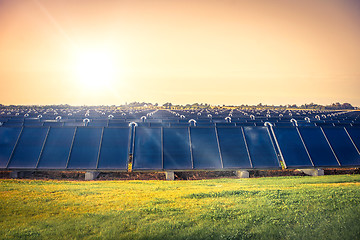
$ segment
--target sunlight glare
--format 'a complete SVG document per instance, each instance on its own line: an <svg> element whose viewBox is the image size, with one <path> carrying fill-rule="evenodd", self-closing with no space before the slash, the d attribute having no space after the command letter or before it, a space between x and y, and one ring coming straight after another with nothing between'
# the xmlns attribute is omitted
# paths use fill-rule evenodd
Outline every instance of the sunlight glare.
<svg viewBox="0 0 360 240"><path fill-rule="evenodd" d="M116 68L114 58L111 53L103 50L88 50L77 52L76 60L75 65L75 72L76 78L79 84L84 88L88 90L100 90L107 87L112 87L115 81Z"/></svg>

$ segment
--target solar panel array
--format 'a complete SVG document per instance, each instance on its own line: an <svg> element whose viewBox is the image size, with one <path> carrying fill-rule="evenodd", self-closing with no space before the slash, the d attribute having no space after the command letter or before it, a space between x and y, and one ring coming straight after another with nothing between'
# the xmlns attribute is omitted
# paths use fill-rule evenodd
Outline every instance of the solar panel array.
<svg viewBox="0 0 360 240"><path fill-rule="evenodd" d="M20 111L3 111L0 116L0 169L13 170L106 170L126 171L131 154L135 171L208 170L270 169L281 169L281 162L287 168L360 167L360 112L279 111L229 110L183 110L104 111L96 110L51 110L40 113L32 110L20 115Z"/></svg>

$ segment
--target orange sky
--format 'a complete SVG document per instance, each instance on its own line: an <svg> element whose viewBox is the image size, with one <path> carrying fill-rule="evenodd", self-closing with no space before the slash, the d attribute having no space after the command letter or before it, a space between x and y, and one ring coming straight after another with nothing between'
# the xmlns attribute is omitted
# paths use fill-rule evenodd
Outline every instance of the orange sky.
<svg viewBox="0 0 360 240"><path fill-rule="evenodd" d="M356 0L276 0L272 1L262 0L243 1L239 0L142 0L115 1L63 0L0 0L0 81L1 85L0 104L59 104L116 105L134 101L144 101L162 104L168 101L177 104L204 102L212 104L265 104L310 103L329 104L336 101L347 102L360 107L360 2ZM101 79L97 82L85 82L75 70L84 57L77 58L77 53L83 53L90 58L95 50L111 56L112 75L110 80ZM95 67L89 67L89 77L98 75L92 73Z"/></svg>

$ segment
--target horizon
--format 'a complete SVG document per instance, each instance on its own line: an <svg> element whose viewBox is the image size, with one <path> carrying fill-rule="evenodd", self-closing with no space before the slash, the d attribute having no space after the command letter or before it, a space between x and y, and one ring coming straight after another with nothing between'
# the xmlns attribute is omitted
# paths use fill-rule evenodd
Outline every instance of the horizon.
<svg viewBox="0 0 360 240"><path fill-rule="evenodd" d="M63 104L78 105L120 105L133 101L159 103L170 102L175 105L185 105L189 102L215 105L256 105L260 103L268 105L306 104L313 103L328 105L338 102L360 106L360 70L358 66L360 59L360 27L360 1L346 0L293 1L279 0L271 2L265 0L241 1L224 0L220 2L200 0L190 1L139 0L131 1L105 2L97 0L61 1L21 0L17 1L3 0L0 4L0 77L2 91L0 102L5 105L59 105Z"/></svg>
<svg viewBox="0 0 360 240"><path fill-rule="evenodd" d="M314 105L322 107L330 107L334 104L338 103L342 105L346 104L350 104L354 109L350 109L342 108L336 110L356 110L360 107L349 103L343 103L337 102L325 105L315 103L293 104L282 104L278 105L262 103L254 104L253 105L249 104L232 105L218 104L212 105L214 104L204 103L193 103L179 104L175 104L171 103L173 108L176 106L185 107L189 104L191 106L197 104L202 106L219 107L270 107L281 108L286 107L284 108L290 109L294 108L300 108L304 106ZM8 107L13 106L20 107L24 106L25 107L44 107L57 106L80 107L111 107L115 106L116 107L127 106L131 105L135 103L148 105L149 104L154 107L164 107L168 102L162 103L142 102L135 101L133 102L127 102L123 104L99 105L74 105L63 103L65 104L45 104L41 105L37 104L14 104L6 105L0 103L0 107ZM316 108L306 108L310 110ZM332 109L327 109L330 110Z"/></svg>

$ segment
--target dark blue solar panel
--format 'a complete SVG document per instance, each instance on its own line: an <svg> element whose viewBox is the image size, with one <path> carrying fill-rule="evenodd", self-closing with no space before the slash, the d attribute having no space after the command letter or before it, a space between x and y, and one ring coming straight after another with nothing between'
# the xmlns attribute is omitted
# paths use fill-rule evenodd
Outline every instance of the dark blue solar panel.
<svg viewBox="0 0 360 240"><path fill-rule="evenodd" d="M356 146L358 151L360 151L360 128L355 128L347 127L346 129L350 136Z"/></svg>
<svg viewBox="0 0 360 240"><path fill-rule="evenodd" d="M218 134L219 143L222 157L224 168L251 168L251 165L244 138L242 128L236 127L232 127L230 128L217 128Z"/></svg>
<svg viewBox="0 0 360 240"><path fill-rule="evenodd" d="M65 169L69 155L74 135L75 128L70 128L64 127L62 128L50 128L50 130L38 165L38 168L49 169Z"/></svg>
<svg viewBox="0 0 360 240"><path fill-rule="evenodd" d="M96 127L107 127L108 123L108 121L106 120L93 120L89 122L87 126Z"/></svg>
<svg viewBox="0 0 360 240"><path fill-rule="evenodd" d="M45 122L44 121L43 126L55 126L53 127L58 126L59 126L59 127L64 125L64 123L62 122Z"/></svg>
<svg viewBox="0 0 360 240"><path fill-rule="evenodd" d="M3 126L8 127L22 127L23 126L23 122L15 122L7 121L9 122L5 122L3 125Z"/></svg>
<svg viewBox="0 0 360 240"><path fill-rule="evenodd" d="M134 156L133 167L135 169L163 169L162 162L162 147L161 132L161 128L136 127L135 130Z"/></svg>
<svg viewBox="0 0 360 240"><path fill-rule="evenodd" d="M170 127L188 127L189 125L189 123L170 123Z"/></svg>
<svg viewBox="0 0 360 240"><path fill-rule="evenodd" d="M299 131L315 167L338 167L339 165L323 133L320 128L316 127L298 127Z"/></svg>
<svg viewBox="0 0 360 240"><path fill-rule="evenodd" d="M128 127L129 125L129 123L125 122L117 122L119 123L115 122L109 122L108 125L110 127Z"/></svg>
<svg viewBox="0 0 360 240"><path fill-rule="evenodd" d="M21 129L22 128L13 128L1 127L0 130L0 168L5 168L8 162L15 145L20 133Z"/></svg>
<svg viewBox="0 0 360 240"><path fill-rule="evenodd" d="M85 126L85 123L83 122L64 122L64 126L70 126L75 127L77 126L82 127L80 126Z"/></svg>
<svg viewBox="0 0 360 240"><path fill-rule="evenodd" d="M335 128L323 128L324 131L326 136L329 141L331 146L335 153L342 167L343 166L359 166L360 164L360 156L350 138L346 132L344 128L337 128L333 127Z"/></svg>
<svg viewBox="0 0 360 240"><path fill-rule="evenodd" d="M44 141L48 131L48 128L28 128L24 127L19 140L9 164L8 168L35 168L37 164L41 151L43 147Z"/></svg>
<svg viewBox="0 0 360 240"><path fill-rule="evenodd" d="M101 147L98 168L101 169L127 169L127 165L129 154L128 150L129 148L129 134L130 128L105 128L104 130Z"/></svg>
<svg viewBox="0 0 360 240"><path fill-rule="evenodd" d="M219 150L216 136L215 127L208 128L204 128L190 127L191 138L191 142L193 158L194 166L195 169L221 169L222 167Z"/></svg>
<svg viewBox="0 0 360 240"><path fill-rule="evenodd" d="M247 126L243 128L250 155L251 160L254 168L278 168L280 167L273 144L272 144L267 127L253 127Z"/></svg>
<svg viewBox="0 0 360 240"><path fill-rule="evenodd" d="M192 169L192 165L190 148L189 133L189 128L163 128L163 134L164 156L164 169Z"/></svg>
<svg viewBox="0 0 360 240"><path fill-rule="evenodd" d="M274 127L273 129L281 152L284 159L285 164L287 168L302 167L311 167L313 166L300 137L296 128L294 127Z"/></svg>
<svg viewBox="0 0 360 240"><path fill-rule="evenodd" d="M73 169L94 169L96 168L99 150L102 131L102 128L98 128L78 127L76 131L75 137L68 165L68 168Z"/></svg>

